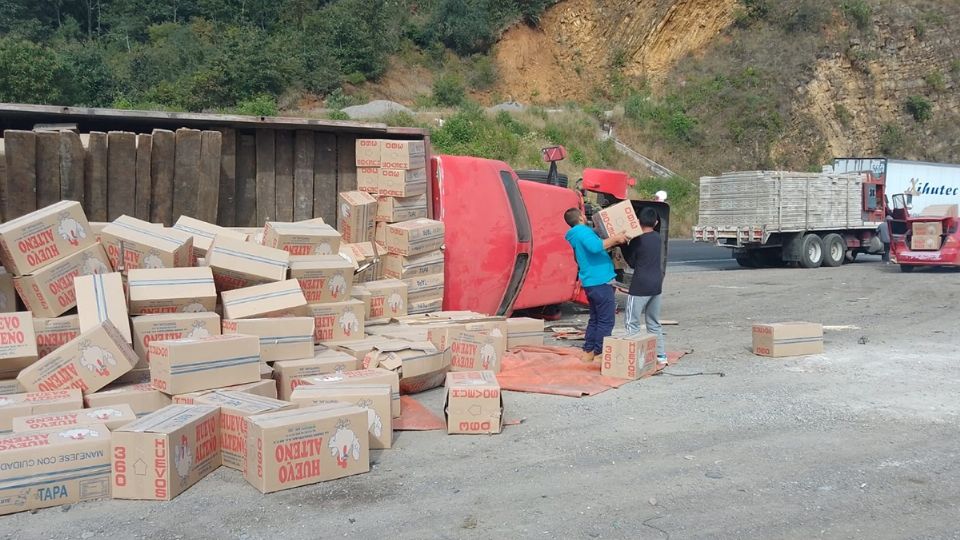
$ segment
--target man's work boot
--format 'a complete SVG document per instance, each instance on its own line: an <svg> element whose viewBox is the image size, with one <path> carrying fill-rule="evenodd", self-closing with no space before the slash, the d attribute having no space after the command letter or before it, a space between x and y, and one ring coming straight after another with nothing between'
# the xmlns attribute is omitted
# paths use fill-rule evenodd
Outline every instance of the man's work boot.
<svg viewBox="0 0 960 540"><path fill-rule="evenodd" d="M595 360L596 353L592 352L588 352L584 351L581 357L582 362L587 363L591 363Z"/></svg>

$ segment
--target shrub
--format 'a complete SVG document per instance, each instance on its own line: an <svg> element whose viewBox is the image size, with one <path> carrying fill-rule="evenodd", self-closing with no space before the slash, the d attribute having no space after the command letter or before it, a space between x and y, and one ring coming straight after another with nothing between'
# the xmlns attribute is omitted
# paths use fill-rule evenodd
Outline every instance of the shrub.
<svg viewBox="0 0 960 540"><path fill-rule="evenodd" d="M826 23L830 17L829 11L817 0L803 0L795 10L787 16L783 24L784 29L791 33L808 32L818 32Z"/></svg>
<svg viewBox="0 0 960 540"><path fill-rule="evenodd" d="M880 150L884 155L889 157L898 155L904 143L904 134L902 129L895 124L888 123L883 126L880 137L879 144Z"/></svg>
<svg viewBox="0 0 960 540"><path fill-rule="evenodd" d="M475 56L469 67L468 83L471 89L476 90L487 90L493 87L496 82L497 78L496 66L489 56Z"/></svg>
<svg viewBox="0 0 960 540"><path fill-rule="evenodd" d="M452 74L446 74L439 77L434 81L433 88L433 99L438 105L447 106L458 106L463 104L466 98L466 91L462 80L458 75Z"/></svg>
<svg viewBox="0 0 960 540"><path fill-rule="evenodd" d="M235 109L236 113L245 115L256 116L275 116L279 113L276 98L265 94L262 94L253 98L242 101L236 105Z"/></svg>
<svg viewBox="0 0 960 540"><path fill-rule="evenodd" d="M334 110L327 113L327 117L329 120L342 121L346 121L351 119L348 114L341 110Z"/></svg>
<svg viewBox="0 0 960 540"><path fill-rule="evenodd" d="M847 0L841 3L841 8L846 18L862 31L866 31L870 28L872 21L872 10L865 0Z"/></svg>
<svg viewBox="0 0 960 540"><path fill-rule="evenodd" d="M834 108L834 112L837 119L844 128L849 128L851 122L853 118L852 114L849 111L844 105L840 104L836 104Z"/></svg>
<svg viewBox="0 0 960 540"><path fill-rule="evenodd" d="M943 74L939 71L935 71L928 74L924 79L929 88L936 93L943 93L946 89L946 82Z"/></svg>
<svg viewBox="0 0 960 540"><path fill-rule="evenodd" d="M928 100L921 96L910 96L905 103L905 108L909 114L911 114L916 121L922 123L932 119L932 105Z"/></svg>

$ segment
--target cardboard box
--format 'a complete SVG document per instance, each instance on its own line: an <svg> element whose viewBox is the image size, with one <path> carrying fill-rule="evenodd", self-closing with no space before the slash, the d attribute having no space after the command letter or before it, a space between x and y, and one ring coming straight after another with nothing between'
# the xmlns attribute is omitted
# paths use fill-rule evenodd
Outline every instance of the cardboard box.
<svg viewBox="0 0 960 540"><path fill-rule="evenodd" d="M397 339L408 341L429 341L429 328L425 326L414 326L391 323L372 326L368 328L370 334L386 338Z"/></svg>
<svg viewBox="0 0 960 540"><path fill-rule="evenodd" d="M20 384L15 378L11 379L0 380L0 396L6 396L12 394L24 393L25 390Z"/></svg>
<svg viewBox="0 0 960 540"><path fill-rule="evenodd" d="M311 304L335 302L349 299L354 276L354 263L339 255L324 256L292 261L290 265L290 278L298 280L307 302Z"/></svg>
<svg viewBox="0 0 960 540"><path fill-rule="evenodd" d="M783 357L819 354L823 352L823 332L821 324L802 322L785 322L770 324L755 324L752 329L753 343L753 351L755 355L771 357Z"/></svg>
<svg viewBox="0 0 960 540"><path fill-rule="evenodd" d="M110 447L111 435L108 429L100 423L79 427L12 433L0 436L0 515L110 497Z"/></svg>
<svg viewBox="0 0 960 540"><path fill-rule="evenodd" d="M376 221L391 223L399 222L428 217L426 193L407 197L380 196L378 200L377 212L375 217Z"/></svg>
<svg viewBox="0 0 960 540"><path fill-rule="evenodd" d="M381 157L380 166L384 168L408 170L413 169L424 168L426 165L425 155L426 151L424 140L409 141L381 140L380 147L380 155Z"/></svg>
<svg viewBox="0 0 960 540"><path fill-rule="evenodd" d="M397 372L400 378L400 392L408 394L418 393L442 385L446 374L449 369L449 358L444 352L439 350L429 341L411 342L398 339L386 344L377 346L365 356L363 363L364 369L381 368Z"/></svg>
<svg viewBox="0 0 960 540"><path fill-rule="evenodd" d="M33 324L37 347L37 353L39 358L43 357L76 337L80 334L79 316L75 315L70 315L54 318L33 318Z"/></svg>
<svg viewBox="0 0 960 540"><path fill-rule="evenodd" d="M351 290L351 298L364 302L364 314L365 320L371 318L371 306L372 294L364 285L354 285Z"/></svg>
<svg viewBox="0 0 960 540"><path fill-rule="evenodd" d="M601 375L617 378L635 380L654 373L657 369L656 336L642 334L625 337L608 337L604 339L601 361Z"/></svg>
<svg viewBox="0 0 960 540"><path fill-rule="evenodd" d="M388 449L392 447L392 406L391 387L386 384L354 385L334 384L332 385L302 385L297 387L292 394L291 401L302 407L335 403L349 403L368 411L368 426L369 444L371 449Z"/></svg>
<svg viewBox="0 0 960 540"><path fill-rule="evenodd" d="M249 242L242 242L232 238L217 237L207 253L206 261L213 273L217 290L221 292L262 284L279 281L286 279L290 254L285 251L263 246Z"/></svg>
<svg viewBox="0 0 960 540"><path fill-rule="evenodd" d="M375 227L374 238L374 242L377 246L380 251L386 253L386 229L389 224L385 222L377 222Z"/></svg>
<svg viewBox="0 0 960 540"><path fill-rule="evenodd" d="M0 260L7 271L16 276L28 275L45 266L50 265L72 253L92 245L96 242L80 203L73 201L62 201L12 220L0 224Z"/></svg>
<svg viewBox="0 0 960 540"><path fill-rule="evenodd" d="M342 235L329 225L323 224L289 223L267 221L265 226L263 242L265 246L286 251L291 255L298 256L332 255L338 253Z"/></svg>
<svg viewBox="0 0 960 540"><path fill-rule="evenodd" d="M362 369L346 371L339 371L321 375L301 378L294 386L298 387L304 385L317 385L328 386L336 384L351 385L383 384L391 386L391 413L393 418L397 418L401 415L399 375L395 371L379 368L372 369Z"/></svg>
<svg viewBox="0 0 960 540"><path fill-rule="evenodd" d="M89 409L116 407L120 405L128 405L138 417L157 411L171 404L171 398L151 386L148 381L144 383L124 384L119 385L115 383L97 392L85 395L82 400Z"/></svg>
<svg viewBox="0 0 960 540"><path fill-rule="evenodd" d="M88 426L92 424L101 424L110 430L117 429L137 419L130 405L121 404L110 407L91 409L81 409L59 412L26 415L14 418L12 422L13 432L19 432L52 429L66 430L70 428Z"/></svg>
<svg viewBox="0 0 960 540"><path fill-rule="evenodd" d="M624 234L631 239L640 236L642 232L639 220L635 212L631 201L627 200L605 208L594 214L594 220L600 230L598 231L605 239L618 234Z"/></svg>
<svg viewBox="0 0 960 540"><path fill-rule="evenodd" d="M381 163L381 141L377 139L364 139L356 138L355 155L355 165L358 167L380 167Z"/></svg>
<svg viewBox="0 0 960 540"><path fill-rule="evenodd" d="M385 252L377 247L374 243L366 242L352 244L343 244L339 254L345 258L354 265L355 271L354 283L358 283L372 281L382 278L382 256Z"/></svg>
<svg viewBox="0 0 960 540"><path fill-rule="evenodd" d="M225 319L222 324L223 334L241 334L259 337L261 360L265 362L300 359L312 356L314 348L313 336L315 323L313 317L286 317L284 318L266 318L233 320Z"/></svg>
<svg viewBox="0 0 960 540"><path fill-rule="evenodd" d="M12 430L14 418L31 415L69 411L83 407L83 400L81 392L75 389L34 392L27 392L3 395L0 399L0 432L6 432Z"/></svg>
<svg viewBox="0 0 960 540"><path fill-rule="evenodd" d="M132 369L138 360L134 351L110 321L106 321L90 330L82 333L77 337L20 372L17 379L28 391L48 391L73 388L79 389L85 394L95 392Z"/></svg>
<svg viewBox="0 0 960 540"><path fill-rule="evenodd" d="M365 307L362 301L352 299L342 302L323 304L313 304L308 306L315 320L314 343L355 341L364 339L364 317Z"/></svg>
<svg viewBox="0 0 960 540"><path fill-rule="evenodd" d="M97 327L105 321L109 320L123 336L128 344L132 343L132 338L123 281L120 273L109 273L87 276L78 276L74 281L77 297L77 307L81 333Z"/></svg>
<svg viewBox="0 0 960 540"><path fill-rule="evenodd" d="M437 349L445 352L450 349L454 339L461 333L465 332L466 328L464 324L449 322L422 325L427 331L427 340L434 344Z"/></svg>
<svg viewBox="0 0 960 540"><path fill-rule="evenodd" d="M259 340L256 336L236 335L222 335L203 338L152 342L148 349L150 361L151 384L162 392L172 395L260 381L260 368Z"/></svg>
<svg viewBox="0 0 960 540"><path fill-rule="evenodd" d="M388 168L381 168L378 186L378 194L382 196L397 197L415 197L421 195L425 195L427 190L427 176L425 168L419 168L407 170Z"/></svg>
<svg viewBox="0 0 960 540"><path fill-rule="evenodd" d="M372 351L376 346L389 343L395 338L381 336L372 336L359 341L336 344L335 350L348 354L356 358L358 362L362 362L366 355Z"/></svg>
<svg viewBox="0 0 960 540"><path fill-rule="evenodd" d="M488 332L461 332L453 337L449 348L446 352L451 371L490 371L494 373L500 373L502 360L506 348L507 338L496 330Z"/></svg>
<svg viewBox="0 0 960 540"><path fill-rule="evenodd" d="M438 250L411 257L389 253L383 257L384 275L389 278L404 279L434 275L444 275L444 253Z"/></svg>
<svg viewBox="0 0 960 540"><path fill-rule="evenodd" d="M407 286L409 302L419 302L435 300L442 300L444 293L444 273L434 274L410 277L402 280Z"/></svg>
<svg viewBox="0 0 960 540"><path fill-rule="evenodd" d="M150 383L150 374L149 367L135 367L133 369L125 373L119 377L111 384L116 385L136 384L143 383Z"/></svg>
<svg viewBox="0 0 960 540"><path fill-rule="evenodd" d="M197 403L197 399L214 392L233 392L271 399L277 399L278 395L276 382L272 378L268 379L262 379L256 382L211 389L170 396L173 404L185 404L189 405Z"/></svg>
<svg viewBox="0 0 960 540"><path fill-rule="evenodd" d="M220 442L223 466L241 471L245 470L246 460L248 456L246 440L247 436L246 419L251 416L298 408L294 403L238 392L224 391L212 391L196 398L195 404L219 408Z"/></svg>
<svg viewBox="0 0 960 540"><path fill-rule="evenodd" d="M193 239L191 235L175 229L158 229L155 225L123 214L101 231L101 239L113 268L119 272L121 268L121 243L123 255L122 270L127 271L139 268L163 268L188 267L193 265Z"/></svg>
<svg viewBox="0 0 960 540"><path fill-rule="evenodd" d="M15 377L24 368L32 364L38 360L38 352L33 319L31 312L17 312L15 313L0 313L0 378Z"/></svg>
<svg viewBox="0 0 960 540"><path fill-rule="evenodd" d="M245 417L247 437L247 459L244 475L248 482L264 493L273 492L362 473L369 471L369 441L365 434L368 414L365 409L346 404L332 404L290 410Z"/></svg>
<svg viewBox="0 0 960 540"><path fill-rule="evenodd" d="M402 281L394 279L385 279L365 283L364 287L370 294L370 321L384 320L407 315L407 285Z"/></svg>
<svg viewBox="0 0 960 540"><path fill-rule="evenodd" d="M19 295L28 309L36 316L51 318L59 316L76 306L76 294L73 280L79 276L108 273L112 271L104 250L100 244L95 244L71 254L55 263L44 267L27 276L14 278L14 284Z"/></svg>
<svg viewBox="0 0 960 540"><path fill-rule="evenodd" d="M374 195L378 194L379 184L380 171L379 167L357 167L357 190Z"/></svg>
<svg viewBox="0 0 960 540"><path fill-rule="evenodd" d="M299 283L295 278L286 280L222 292L224 319L239 319L265 317L293 317L306 316L309 312L306 301Z"/></svg>
<svg viewBox="0 0 960 540"><path fill-rule="evenodd" d="M912 234L915 236L936 236L938 237L943 235L943 223L939 221L932 222L912 222Z"/></svg>
<svg viewBox="0 0 960 540"><path fill-rule="evenodd" d="M958 204L946 204L944 205L933 205L927 206L924 210L919 213L919 216L924 217L953 218L958 218Z"/></svg>
<svg viewBox="0 0 960 540"><path fill-rule="evenodd" d="M133 347L139 359L134 369L149 367L148 348L151 342L184 339L196 339L221 334L221 322L219 314L208 312L198 313L144 315L132 318Z"/></svg>
<svg viewBox="0 0 960 540"><path fill-rule="evenodd" d="M274 373L279 389L279 399L289 400L294 389L300 384L304 384L303 379L333 373L357 370L361 361L345 353L331 350L327 350L315 354L313 358L275 362L273 366Z"/></svg>
<svg viewBox="0 0 960 540"><path fill-rule="evenodd" d="M427 314L440 311L443 307L443 299L441 298L432 300L418 301L411 302L408 307L408 314Z"/></svg>
<svg viewBox="0 0 960 540"><path fill-rule="evenodd" d="M342 236L342 241L347 243L370 242L374 240L374 227L377 210L377 199L368 193L360 191L339 192L338 199L339 216L337 222L337 229ZM339 250L339 243L336 249Z"/></svg>
<svg viewBox="0 0 960 540"><path fill-rule="evenodd" d="M442 222L426 219L419 219L388 225L386 231L386 247L389 253L410 256L422 254L440 249L444 243L444 226Z"/></svg>
<svg viewBox="0 0 960 540"><path fill-rule="evenodd" d="M211 312L215 310L217 299L217 294L211 269L207 267L156 269L141 269L131 270L128 275L129 305L131 315L167 313L184 313Z"/></svg>
<svg viewBox="0 0 960 540"><path fill-rule="evenodd" d="M171 500L221 465L219 411L217 407L198 405L170 405L112 432L111 469L112 496L116 499Z"/></svg>
<svg viewBox="0 0 960 540"><path fill-rule="evenodd" d="M517 317L506 319L507 329L507 349L522 346L544 346L544 321L540 319Z"/></svg>
<svg viewBox="0 0 960 540"><path fill-rule="evenodd" d="M234 239L238 241L246 241L248 236L246 233L233 230L187 216L180 216L174 225L173 228L193 236L193 247L195 257L204 257L211 246L216 236L221 236Z"/></svg>
<svg viewBox="0 0 960 540"><path fill-rule="evenodd" d="M936 251L940 249L942 244L942 236L932 236L918 235L914 234L911 238L911 250L924 251Z"/></svg>
<svg viewBox="0 0 960 540"><path fill-rule="evenodd" d="M500 433L502 429L503 404L500 386L494 373L487 371L475 371L471 372L449 372L445 381L446 395L444 406L448 434L493 434Z"/></svg>
<svg viewBox="0 0 960 540"><path fill-rule="evenodd" d="M17 308L17 295L13 275L8 272L2 267L0 267L0 312L14 312Z"/></svg>

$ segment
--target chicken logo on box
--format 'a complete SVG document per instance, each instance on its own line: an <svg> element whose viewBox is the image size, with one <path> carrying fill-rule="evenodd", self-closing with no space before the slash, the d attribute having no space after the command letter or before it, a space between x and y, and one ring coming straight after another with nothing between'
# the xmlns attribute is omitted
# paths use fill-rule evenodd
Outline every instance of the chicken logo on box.
<svg viewBox="0 0 960 540"><path fill-rule="evenodd" d="M359 331L360 325L358 318L353 312L346 312L339 318L339 324L344 335L349 337L355 332Z"/></svg>
<svg viewBox="0 0 960 540"><path fill-rule="evenodd" d="M110 377L110 366L117 367L117 362L113 354L98 345L93 344L89 341L80 344L81 357L80 362L82 366L102 377Z"/></svg>
<svg viewBox="0 0 960 540"><path fill-rule="evenodd" d="M76 441L100 436L99 432L85 428L76 428L68 430L59 433L59 437Z"/></svg>
<svg viewBox="0 0 960 540"><path fill-rule="evenodd" d="M189 475L193 461L193 456L189 440L184 434L174 449L174 463L177 474L181 481L185 481Z"/></svg>
<svg viewBox="0 0 960 540"><path fill-rule="evenodd" d="M357 406L368 410L368 431L376 437L381 437L383 432L383 422L381 417L374 407L374 401L370 399L361 399L356 402Z"/></svg>
<svg viewBox="0 0 960 540"><path fill-rule="evenodd" d="M80 275L90 275L110 273L111 269L102 261L88 253L84 253L83 257L83 261L80 266Z"/></svg>
<svg viewBox="0 0 960 540"><path fill-rule="evenodd" d="M87 238L87 230L76 220L72 217L69 212L64 212L60 214L60 219L58 224L57 231L60 237L75 247L79 245L81 240Z"/></svg>
<svg viewBox="0 0 960 540"><path fill-rule="evenodd" d="M339 467L346 469L349 463L349 458L352 457L354 461L359 461L361 453L361 443L354 432L350 428L350 422L346 419L342 419L337 422L336 430L328 444L331 453L336 459Z"/></svg>
<svg viewBox="0 0 960 540"><path fill-rule="evenodd" d="M86 412L86 416L92 419L103 421L105 422L112 419L122 417L123 413L117 409L107 408L103 408L99 409L94 409Z"/></svg>

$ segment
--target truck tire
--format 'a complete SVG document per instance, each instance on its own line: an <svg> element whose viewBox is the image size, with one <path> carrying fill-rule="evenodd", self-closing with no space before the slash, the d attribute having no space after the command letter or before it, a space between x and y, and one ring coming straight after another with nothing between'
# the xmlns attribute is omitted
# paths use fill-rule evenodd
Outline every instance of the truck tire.
<svg viewBox="0 0 960 540"><path fill-rule="evenodd" d="M838 267L842 265L844 261L847 249L843 237L836 233L826 234L822 241L823 245L823 266L830 267Z"/></svg>
<svg viewBox="0 0 960 540"><path fill-rule="evenodd" d="M747 252L735 256L738 265L744 268L755 268L759 267L757 259L752 252Z"/></svg>
<svg viewBox="0 0 960 540"><path fill-rule="evenodd" d="M806 234L803 238L802 243L800 263L801 267L809 269L818 268L822 265L824 258L824 247L822 239L817 234Z"/></svg>

